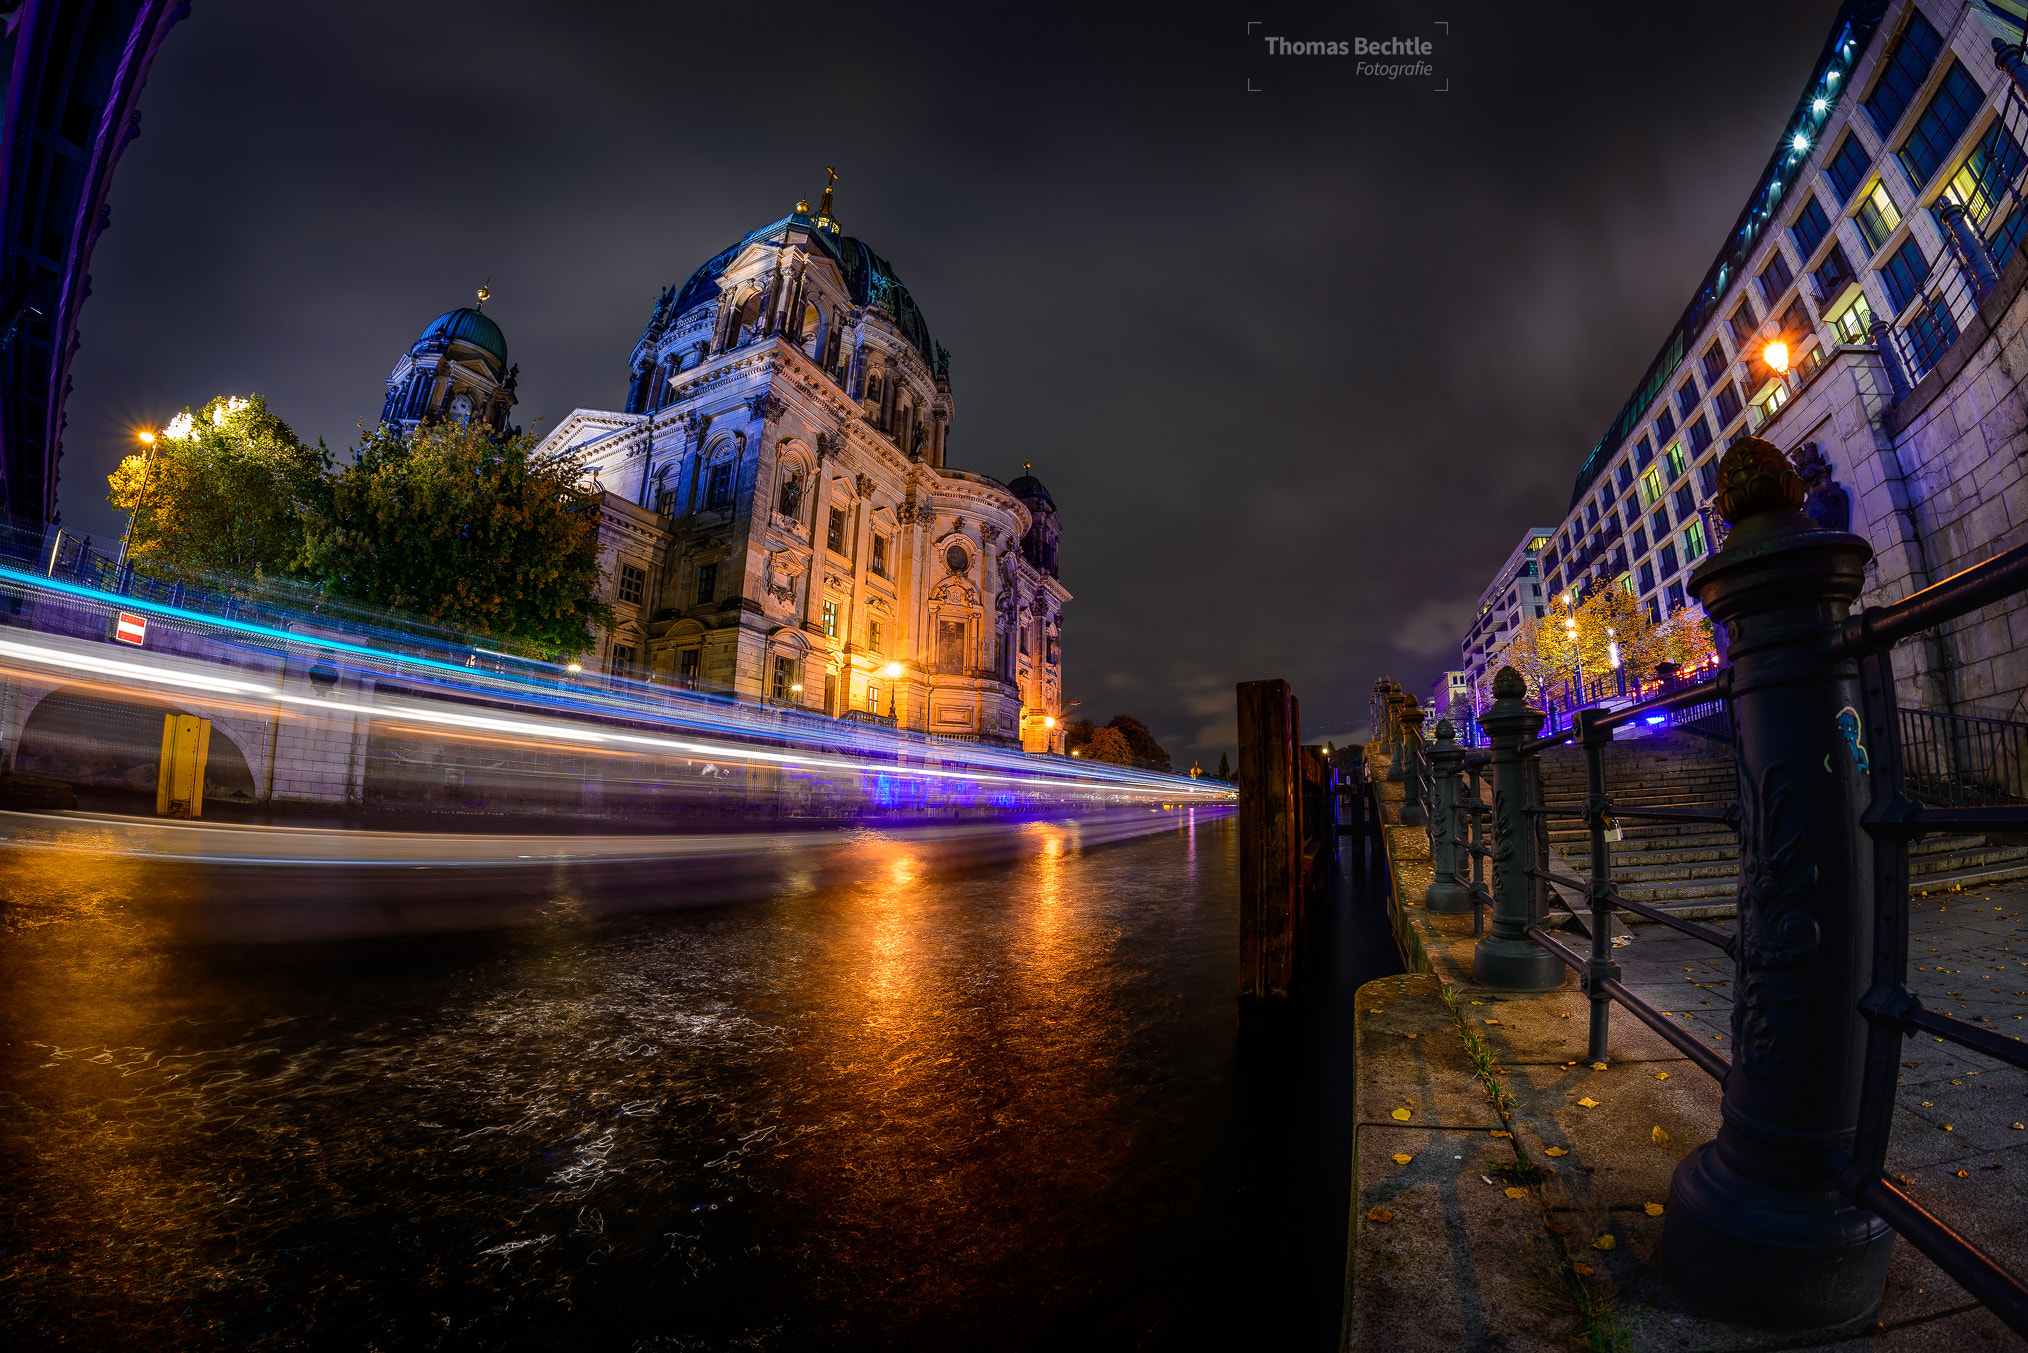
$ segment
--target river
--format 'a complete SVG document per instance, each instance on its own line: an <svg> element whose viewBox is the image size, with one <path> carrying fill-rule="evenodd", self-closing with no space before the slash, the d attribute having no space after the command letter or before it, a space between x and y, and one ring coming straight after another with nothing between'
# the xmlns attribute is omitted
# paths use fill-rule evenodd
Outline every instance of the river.
<svg viewBox="0 0 2028 1353"><path fill-rule="evenodd" d="M0 998L8 1019L0 1059L0 1278L14 1347L97 1349L714 1349L1335 1347L1350 1138L1349 1000L1373 938L1346 917L1364 906L1356 875L1314 917L1311 1006L1299 1019L1243 1029L1235 1011L1237 844L1233 819L1199 811L1149 834L1097 841L1076 821L1010 824L992 861L899 831L831 834L823 869L790 850L756 896L686 905L681 870L664 875L636 913L593 895L596 866L529 872L503 926L255 942L217 928L232 872L95 845L87 832L70 851L0 848ZM324 868L319 896L344 884Z"/></svg>

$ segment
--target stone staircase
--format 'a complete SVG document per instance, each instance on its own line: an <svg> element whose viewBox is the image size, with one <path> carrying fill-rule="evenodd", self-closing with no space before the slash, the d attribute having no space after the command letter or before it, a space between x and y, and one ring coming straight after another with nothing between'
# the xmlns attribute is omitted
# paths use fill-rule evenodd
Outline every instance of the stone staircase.
<svg viewBox="0 0 2028 1353"><path fill-rule="evenodd" d="M1622 818L1623 840L1609 843L1615 889L1625 896L1687 918L1721 918L1735 915L1739 848L1736 834L1722 824L1642 821ZM1605 753L1608 794L1618 805L1722 810L1737 797L1731 750L1679 734L1664 733L1615 742ZM1996 844L1977 834L1925 838L1910 846L1910 889L1919 892L1994 885L2028 878L2028 846ZM1564 747L1543 754L1542 771L1547 802L1554 807L1581 806L1585 792L1585 766L1581 749ZM1557 818L1549 827L1556 872L1589 880L1589 835L1581 823Z"/></svg>

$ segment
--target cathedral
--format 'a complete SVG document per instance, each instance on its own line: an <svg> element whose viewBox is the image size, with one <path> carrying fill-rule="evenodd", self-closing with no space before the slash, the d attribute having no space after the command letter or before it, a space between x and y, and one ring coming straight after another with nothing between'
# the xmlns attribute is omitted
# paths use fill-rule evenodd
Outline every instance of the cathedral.
<svg viewBox="0 0 2028 1353"><path fill-rule="evenodd" d="M948 353L934 342L910 292L887 262L838 226L828 185L814 214L800 201L792 214L750 233L662 293L630 357L625 410L575 409L542 440L541 452L577 456L602 496L601 563L615 620L595 657L608 671L764 704L1040 752L1062 751L1060 616L1070 596L1057 577L1057 512L1047 489L1029 472L1007 484L945 463L953 412ZM517 382L499 327L482 313L460 309L436 319L391 373L383 421L408 428L424 418L478 418L502 430Z"/></svg>

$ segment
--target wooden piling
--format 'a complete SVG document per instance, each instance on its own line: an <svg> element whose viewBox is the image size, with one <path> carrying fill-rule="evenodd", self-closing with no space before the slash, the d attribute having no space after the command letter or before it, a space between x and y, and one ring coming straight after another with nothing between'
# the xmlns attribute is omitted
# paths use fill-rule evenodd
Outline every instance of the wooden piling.
<svg viewBox="0 0 2028 1353"><path fill-rule="evenodd" d="M1241 862L1241 923L1239 994L1241 1001L1284 1000L1297 992L1303 873L1299 708L1286 680L1244 682L1237 686L1239 807Z"/></svg>

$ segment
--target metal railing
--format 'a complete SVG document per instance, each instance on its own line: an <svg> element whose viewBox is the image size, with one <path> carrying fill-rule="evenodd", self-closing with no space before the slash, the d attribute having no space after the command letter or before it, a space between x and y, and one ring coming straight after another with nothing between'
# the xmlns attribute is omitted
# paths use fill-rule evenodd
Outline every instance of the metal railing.
<svg viewBox="0 0 2028 1353"><path fill-rule="evenodd" d="M2017 547L1891 606L1846 615L1862 581L1866 547L1855 539L1756 521L1756 548L1733 560L1718 554L1697 573L1700 598L1719 621L1761 616L1753 650L1714 675L1617 709L1579 708L1565 731L1540 736L1545 721L1512 668L1500 673L1494 706L1481 713L1493 750L1468 755L1441 725L1429 749L1404 717L1396 763L1429 828L1435 880L1426 903L1432 911L1474 911L1475 979L1488 986L1522 991L1551 989L1572 969L1589 1001L1589 1061L1606 1061L1615 1002L1724 1086L1727 1109L1714 1152L1759 1156L1751 1183L1712 1185L1698 1153L1680 1165L1671 1203L1688 1172L1745 1218L1769 1190L1825 1199L1839 1194L1892 1229L1862 1220L1816 1250L1884 1278L1890 1234L1898 1232L2018 1332L2028 1336L2028 1286L1917 1202L1885 1169L1904 1037L1920 1033L2028 1070L2028 1044L1927 1008L1908 988L1908 843L1926 834L2028 829L2027 724L1898 708L1889 650L1899 640L2028 589L2028 544ZM1628 897L1614 886L1609 840L1625 821L1719 824L1740 836L1737 933L1729 933ZM1720 948L1736 966L1733 1060L1628 988L1610 947L1615 909ZM1736 801L1721 807L1614 804L1604 754L1616 731L1659 716L1722 734L1737 747ZM1728 1296L1713 1274L1744 1261L1668 1235L1754 1234L1748 1221L1671 1220L1662 1255L1715 1301L1801 1302L1811 1280L1768 1281L1760 1297ZM1566 743L1583 748L1587 788L1582 805L1552 806L1542 800L1539 754ZM1590 879L1571 878L1550 868L1550 820L1581 820L1589 833ZM1582 893L1590 916L1588 953L1549 926L1549 886ZM1752 460L1734 478L1772 480L1787 470L1774 449L1756 441L1727 454ZM1850 1022L1813 1013L1852 1000L1864 1021L1863 1057ZM1777 510L1779 503L1744 510L1746 519ZM1827 631L1810 615L1844 616ZM1821 763L1829 778L1794 773ZM1845 1068L1864 1065L1856 1088ZM1480 779L1491 768L1490 806Z"/></svg>
<svg viewBox="0 0 2028 1353"><path fill-rule="evenodd" d="M1907 796L1916 801L1939 807L1978 806L2028 803L2028 724L1992 718L1957 715L1925 710L1900 709L1900 741Z"/></svg>

